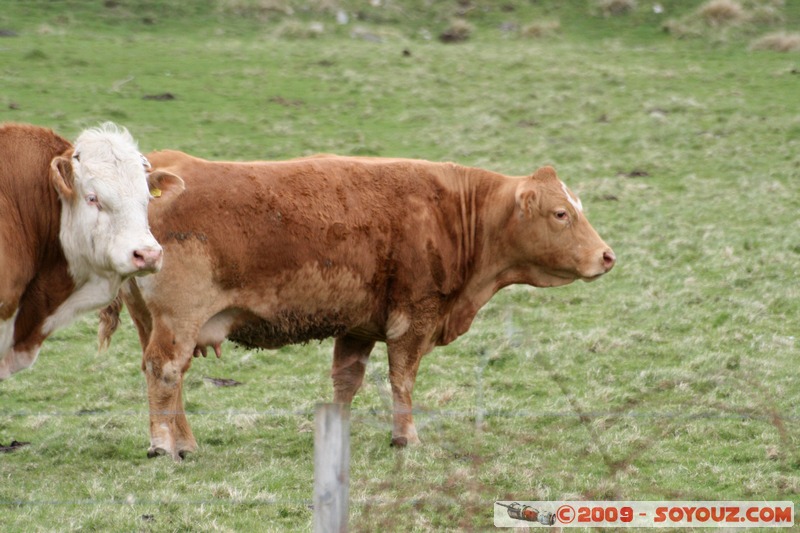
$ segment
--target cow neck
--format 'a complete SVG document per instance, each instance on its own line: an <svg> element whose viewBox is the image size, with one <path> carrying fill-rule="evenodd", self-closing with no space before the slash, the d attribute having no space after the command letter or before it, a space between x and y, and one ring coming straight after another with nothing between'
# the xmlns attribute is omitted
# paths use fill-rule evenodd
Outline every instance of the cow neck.
<svg viewBox="0 0 800 533"><path fill-rule="evenodd" d="M18 343L22 339L21 349L35 349L51 331L44 331L41 321L55 313L74 291L75 284L68 270L68 265L60 239L61 202L49 178L50 174L49 166L44 166L34 175L30 175L17 194L18 215L21 223L21 236L25 243L18 250L23 272L27 277L27 292L22 296L25 303L21 308L21 315L17 322L15 335Z"/></svg>
<svg viewBox="0 0 800 533"><path fill-rule="evenodd" d="M469 168L461 181L460 200L460 241L458 245L458 264L463 282L461 290L456 291L445 317L438 344L447 344L468 330L476 314L500 288L497 282L498 277L508 266L502 262L504 242L502 236L514 209L514 192L516 188L516 180L481 169Z"/></svg>
<svg viewBox="0 0 800 533"><path fill-rule="evenodd" d="M464 168L463 173L456 182L458 205L458 221L456 237L456 246L457 254L456 263L462 283L467 281L474 267L477 254L482 244L478 241L479 235L479 204L485 201L487 189L491 187L490 180L476 169Z"/></svg>

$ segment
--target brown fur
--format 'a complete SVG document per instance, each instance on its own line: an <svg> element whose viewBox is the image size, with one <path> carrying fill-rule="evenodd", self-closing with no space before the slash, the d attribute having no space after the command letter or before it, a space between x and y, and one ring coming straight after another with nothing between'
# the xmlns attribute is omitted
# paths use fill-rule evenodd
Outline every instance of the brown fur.
<svg viewBox="0 0 800 533"><path fill-rule="evenodd" d="M99 314L98 345L98 351L102 352L110 346L111 337L118 328L120 323L120 315L123 305L122 297L118 294L112 302L107 307L100 310Z"/></svg>
<svg viewBox="0 0 800 533"><path fill-rule="evenodd" d="M395 411L394 441L398 443L418 441L411 414L411 392L421 357L437 345L447 344L467 331L476 313L498 289L515 282L550 287L600 275L613 266L613 254L580 213L570 205L553 170L547 167L526 178L509 178L493 172L451 164L412 160L323 156L280 162L241 163L204 161L179 152L163 151L147 155L155 170L183 177L187 187L184 193L151 205L150 218L153 233L166 250L163 272L130 285L122 291L142 340L151 411L151 454L167 453L177 458L196 446L183 412L180 394L182 375L191 364L192 354L227 337L247 346L269 348L332 336L337 338L332 372L336 401L349 403L363 380L364 364L376 340L387 342ZM553 209L570 213L570 225L554 220Z"/></svg>
<svg viewBox="0 0 800 533"><path fill-rule="evenodd" d="M23 124L5 124L0 126L0 273L0 320L7 320L19 309L14 332L13 348L19 351L36 350L46 336L41 331L44 320L67 298L74 288L59 239L61 205L51 180L51 162L59 156L70 157L72 148L69 142L48 129Z"/></svg>

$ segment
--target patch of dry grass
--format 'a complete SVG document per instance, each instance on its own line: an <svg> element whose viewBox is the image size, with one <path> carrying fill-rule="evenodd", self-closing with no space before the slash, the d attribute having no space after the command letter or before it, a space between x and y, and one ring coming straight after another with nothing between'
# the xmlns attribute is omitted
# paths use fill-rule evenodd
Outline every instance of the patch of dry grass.
<svg viewBox="0 0 800 533"><path fill-rule="evenodd" d="M219 0L218 5L218 9L221 13L240 17L253 18L260 20L268 20L274 15L281 15L290 16L294 14L294 10L288 0Z"/></svg>
<svg viewBox="0 0 800 533"><path fill-rule="evenodd" d="M670 19L663 25L663 29L678 38L691 37L709 38L713 40L725 42L733 38L745 35L752 35L766 27L773 27L780 26L785 21L783 0L708 0L696 9L678 19Z"/></svg>
<svg viewBox="0 0 800 533"><path fill-rule="evenodd" d="M731 24L737 24L746 21L749 15L745 10L740 3L734 0L711 0L700 6L697 12L702 19L708 24L712 26L721 26Z"/></svg>
<svg viewBox="0 0 800 533"><path fill-rule="evenodd" d="M292 19L286 19L277 26L274 31L277 37L293 40L300 40L311 39L319 37L325 33L325 25L320 22L308 22Z"/></svg>
<svg viewBox="0 0 800 533"><path fill-rule="evenodd" d="M306 12L321 13L333 13L342 8L338 0L306 0L302 2L295 0L217 0L217 9L224 14L245 17L257 17L261 19L268 19L274 15L281 16L292 16L298 13Z"/></svg>
<svg viewBox="0 0 800 533"><path fill-rule="evenodd" d="M781 31L765 35L751 43L751 49L758 50L768 50L782 52L789 52L800 51L800 33L789 33Z"/></svg>
<svg viewBox="0 0 800 533"><path fill-rule="evenodd" d="M636 0L597 0L596 4L601 13L606 17L621 15L628 13L636 9Z"/></svg>
<svg viewBox="0 0 800 533"><path fill-rule="evenodd" d="M556 20L551 20L547 21L540 21L529 24L521 28L521 36L528 38L539 38L548 37L558 33L561 29L560 21Z"/></svg>
<svg viewBox="0 0 800 533"><path fill-rule="evenodd" d="M771 2L764 2L753 6L750 11L750 15L749 19L752 24L757 25L761 25L776 26L784 23L785 21L783 10L784 5L782 0L775 0Z"/></svg>
<svg viewBox="0 0 800 533"><path fill-rule="evenodd" d="M475 28L468 22L462 19L453 19L450 24L439 36L439 40L445 43L450 43L466 41L471 35Z"/></svg>

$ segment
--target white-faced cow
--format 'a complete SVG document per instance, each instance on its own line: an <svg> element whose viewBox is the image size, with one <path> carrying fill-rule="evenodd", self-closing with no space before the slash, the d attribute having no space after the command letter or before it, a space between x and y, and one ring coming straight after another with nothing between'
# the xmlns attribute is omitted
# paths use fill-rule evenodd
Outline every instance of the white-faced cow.
<svg viewBox="0 0 800 533"><path fill-rule="evenodd" d="M151 197L145 169L146 163L128 131L107 123L99 128L86 130L78 138L74 146L50 130L30 125L8 124L0 125L0 380L34 364L44 339L56 329L67 324L79 314L105 306L116 296L123 280L128 277L158 271L162 261L162 249L149 230L147 215L148 202Z"/></svg>
<svg viewBox="0 0 800 533"><path fill-rule="evenodd" d="M278 162L209 162L173 150L148 154L154 169L182 177L187 186L183 194L164 195L151 206L150 219L154 233L165 249L165 266L159 274L126 283L121 292L140 334L149 397L151 445L148 455L169 454L176 460L197 447L182 405L182 379L195 355L227 338L247 347L268 348L330 337L335 337L332 372L335 402L349 404L362 382L369 354L377 340L387 344L393 404L393 445L419 442L412 416L412 392L421 357L438 345L446 345L468 330L477 312L499 289L515 283L544 287L563 286L577 279L594 280L614 267L615 255L587 221L578 198L558 179L552 167L543 167L528 177L508 177L481 169L416 160L326 156ZM115 324L115 309L108 308L101 325L100 340L106 342Z"/></svg>

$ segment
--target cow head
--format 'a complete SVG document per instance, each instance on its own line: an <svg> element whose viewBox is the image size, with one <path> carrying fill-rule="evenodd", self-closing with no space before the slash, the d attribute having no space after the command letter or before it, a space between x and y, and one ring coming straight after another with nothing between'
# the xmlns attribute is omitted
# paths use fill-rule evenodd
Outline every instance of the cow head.
<svg viewBox="0 0 800 533"><path fill-rule="evenodd" d="M577 279L592 281L608 271L614 266L616 258L612 250L600 237L587 220L580 201L557 176L553 167L541 167L532 176L522 179L517 185L515 195L516 204L512 224L512 245L517 265L525 282L537 286L555 286L567 284Z"/></svg>
<svg viewBox="0 0 800 533"><path fill-rule="evenodd" d="M79 279L95 274L125 277L159 271L162 261L162 249L149 230L147 210L151 196L146 175L147 160L139 153L135 142L126 129L120 129L110 122L100 127L86 130L78 137L73 150L53 159L51 163L51 179L59 195L62 205L60 239L74 278Z"/></svg>

